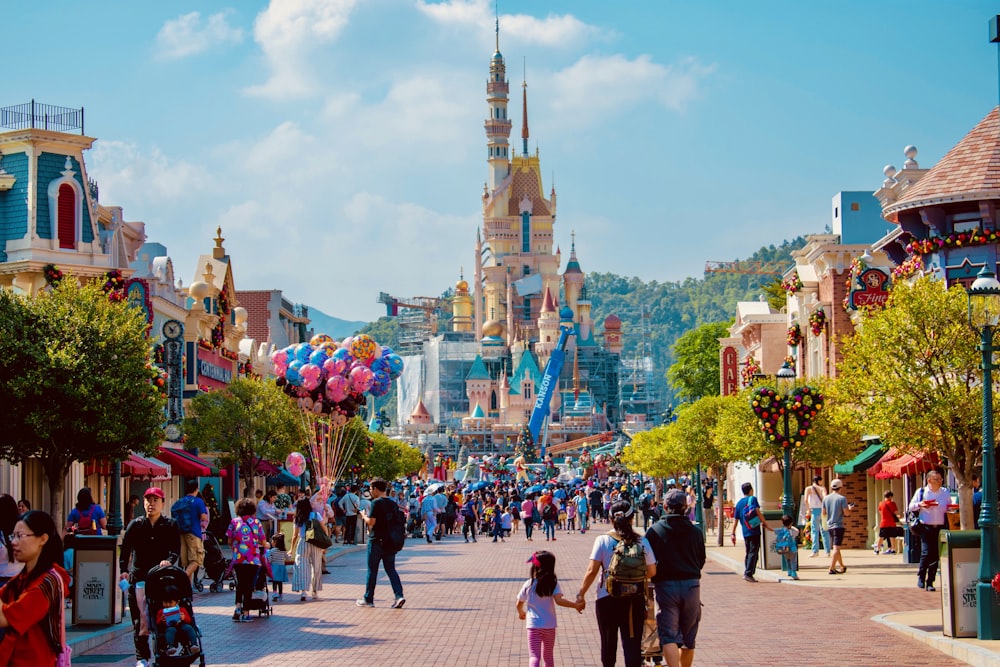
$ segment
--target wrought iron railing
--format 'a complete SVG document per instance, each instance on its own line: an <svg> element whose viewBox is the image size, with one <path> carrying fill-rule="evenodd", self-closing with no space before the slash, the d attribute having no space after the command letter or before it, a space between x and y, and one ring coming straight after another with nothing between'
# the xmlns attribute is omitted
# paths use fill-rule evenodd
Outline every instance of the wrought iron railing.
<svg viewBox="0 0 1000 667"><path fill-rule="evenodd" d="M38 103L34 99L30 103L0 108L0 128L15 130L33 128L64 132L69 132L79 130L80 134L84 135L84 108L68 108Z"/></svg>

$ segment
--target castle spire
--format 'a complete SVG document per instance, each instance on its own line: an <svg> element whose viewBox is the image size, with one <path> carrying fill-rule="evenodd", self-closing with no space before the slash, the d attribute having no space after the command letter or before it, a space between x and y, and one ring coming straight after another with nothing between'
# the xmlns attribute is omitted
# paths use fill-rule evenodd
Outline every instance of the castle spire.
<svg viewBox="0 0 1000 667"><path fill-rule="evenodd" d="M489 177L484 199L496 190L506 176L509 169L508 139L511 131L511 123L507 115L507 108L509 89L509 83L506 78L505 64L499 49L499 21L497 12L496 27L496 50L491 59L487 84L487 100L490 116L484 123L488 144Z"/></svg>
<svg viewBox="0 0 1000 667"><path fill-rule="evenodd" d="M523 120L522 129L523 155L528 156L528 147L529 131L528 118L526 74L522 84L523 100Z"/></svg>

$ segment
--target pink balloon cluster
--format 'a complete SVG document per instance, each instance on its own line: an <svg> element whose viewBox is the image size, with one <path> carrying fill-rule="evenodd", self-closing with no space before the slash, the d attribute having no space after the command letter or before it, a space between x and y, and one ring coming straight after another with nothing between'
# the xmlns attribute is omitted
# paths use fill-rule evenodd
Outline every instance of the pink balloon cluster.
<svg viewBox="0 0 1000 667"><path fill-rule="evenodd" d="M274 352L271 358L278 385L284 387L286 393L302 398L310 397L316 412L330 412L334 410L352 416L366 393L379 398L391 390L391 382L399 376L404 368L402 358L387 347L380 346L370 336L363 334L345 339L339 343L326 334L318 334L307 343L296 344Z"/></svg>

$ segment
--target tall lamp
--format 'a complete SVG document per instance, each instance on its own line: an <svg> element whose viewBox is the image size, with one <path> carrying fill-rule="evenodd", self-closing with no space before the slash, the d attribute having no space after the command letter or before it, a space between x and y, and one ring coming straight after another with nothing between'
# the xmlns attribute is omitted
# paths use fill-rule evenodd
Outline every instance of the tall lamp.
<svg viewBox="0 0 1000 667"><path fill-rule="evenodd" d="M783 417L783 432L785 439L789 440L789 416L792 391L796 377L795 373L786 360L776 374L777 389L784 404ZM791 445L783 447L783 488L782 511L783 515L794 516L794 504L792 494Z"/></svg>
<svg viewBox="0 0 1000 667"><path fill-rule="evenodd" d="M994 573L1000 571L1000 550L998 546L997 485L993 424L992 387L993 353L999 349L993 345L994 332L1000 321L1000 285L994 272L985 265L968 290L968 311L970 325L979 330L981 335L979 349L982 354L981 367L983 371L982 394L982 501L979 521L981 533L981 543L979 576L976 588L976 602L978 617L978 638L982 640L1000 639L1000 600L992 588L991 583Z"/></svg>

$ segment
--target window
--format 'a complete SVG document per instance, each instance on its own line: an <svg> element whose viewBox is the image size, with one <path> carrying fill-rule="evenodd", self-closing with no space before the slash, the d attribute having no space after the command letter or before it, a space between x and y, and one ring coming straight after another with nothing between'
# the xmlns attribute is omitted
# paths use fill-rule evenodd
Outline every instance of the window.
<svg viewBox="0 0 1000 667"><path fill-rule="evenodd" d="M59 185L57 204L57 233L60 249L76 249L76 194L73 188L67 183Z"/></svg>
<svg viewBox="0 0 1000 667"><path fill-rule="evenodd" d="M495 391L492 391L490 398L490 411L496 411L498 408L497 399L497 395Z"/></svg>
<svg viewBox="0 0 1000 667"><path fill-rule="evenodd" d="M524 212L522 215L522 252L530 252L530 213Z"/></svg>
<svg viewBox="0 0 1000 667"><path fill-rule="evenodd" d="M524 398L528 399L532 399L532 385L530 381L524 383L523 390L523 394Z"/></svg>
<svg viewBox="0 0 1000 667"><path fill-rule="evenodd" d="M860 204L857 202L852 202L851 205L851 211L855 212L860 211Z"/></svg>
<svg viewBox="0 0 1000 667"><path fill-rule="evenodd" d="M980 230L982 226L982 221L979 212L972 212L968 213L955 214L952 218L952 231L955 233L967 232Z"/></svg>
<svg viewBox="0 0 1000 667"><path fill-rule="evenodd" d="M523 304L523 320L530 320L532 313L531 309L532 303L530 297L525 297Z"/></svg>

